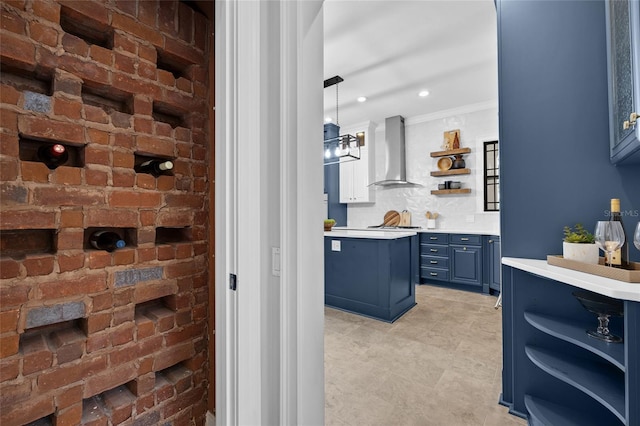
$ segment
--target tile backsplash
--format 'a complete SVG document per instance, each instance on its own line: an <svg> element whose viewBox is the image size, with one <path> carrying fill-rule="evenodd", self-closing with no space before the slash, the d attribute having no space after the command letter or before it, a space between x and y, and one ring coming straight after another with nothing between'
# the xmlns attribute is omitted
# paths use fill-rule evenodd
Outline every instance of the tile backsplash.
<svg viewBox="0 0 640 426"><path fill-rule="evenodd" d="M423 186L407 187L376 187L376 202L369 204L348 204L348 227L365 227L382 223L385 212L389 210L409 210L412 215L412 225L426 227L427 223L425 213L429 211L438 213L437 228L446 229L484 231L494 233L499 233L499 212L484 212L483 167L483 142L498 139L498 112L496 104L488 103L426 116L414 117L405 117L406 159L406 168L407 180ZM444 131L460 129L460 147L471 147L471 153L464 156L467 168L471 169L471 174L442 177L432 177L429 172L437 170L437 158L430 157L430 152L443 150ZM386 155L384 144L384 123L376 128L376 155L375 172L376 180L384 179ZM463 188L471 188L471 194L433 195L429 192L447 180L461 181Z"/></svg>

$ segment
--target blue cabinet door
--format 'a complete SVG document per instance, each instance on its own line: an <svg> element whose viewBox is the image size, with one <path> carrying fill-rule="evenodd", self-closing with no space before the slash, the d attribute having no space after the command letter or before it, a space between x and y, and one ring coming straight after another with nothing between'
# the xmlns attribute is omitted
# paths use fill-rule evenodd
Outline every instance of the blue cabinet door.
<svg viewBox="0 0 640 426"><path fill-rule="evenodd" d="M497 291L500 291L501 267L501 254L500 237L496 236L487 237L488 256L489 260L488 265L489 270L488 279L490 289Z"/></svg>
<svg viewBox="0 0 640 426"><path fill-rule="evenodd" d="M482 286L482 250L481 246L476 246L458 245L450 244L450 254L451 274L450 278L451 282L462 284L467 284L477 286Z"/></svg>

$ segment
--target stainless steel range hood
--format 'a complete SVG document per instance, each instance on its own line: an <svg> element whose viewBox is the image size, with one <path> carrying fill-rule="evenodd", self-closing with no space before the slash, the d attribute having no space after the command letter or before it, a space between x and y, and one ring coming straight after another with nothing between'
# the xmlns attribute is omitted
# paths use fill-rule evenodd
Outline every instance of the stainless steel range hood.
<svg viewBox="0 0 640 426"><path fill-rule="evenodd" d="M380 181L375 182L369 185L386 186L420 186L417 184L406 181L406 166L405 139L404 118L400 115L391 117L385 119L385 144L386 158L385 179Z"/></svg>

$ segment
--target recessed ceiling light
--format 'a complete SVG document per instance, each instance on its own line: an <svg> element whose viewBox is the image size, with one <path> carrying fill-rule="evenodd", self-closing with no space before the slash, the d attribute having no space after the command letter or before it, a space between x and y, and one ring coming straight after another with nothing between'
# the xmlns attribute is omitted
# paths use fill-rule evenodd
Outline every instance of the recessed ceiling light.
<svg viewBox="0 0 640 426"><path fill-rule="evenodd" d="M429 91L425 90L423 90L418 93L418 96L423 97L425 97L429 95Z"/></svg>
<svg viewBox="0 0 640 426"><path fill-rule="evenodd" d="M332 118L330 117L326 117L325 119L325 123L329 123L332 122Z"/></svg>
<svg viewBox="0 0 640 426"><path fill-rule="evenodd" d="M357 98L357 101L361 103L366 101L367 99L366 97L362 96L361 96Z"/></svg>

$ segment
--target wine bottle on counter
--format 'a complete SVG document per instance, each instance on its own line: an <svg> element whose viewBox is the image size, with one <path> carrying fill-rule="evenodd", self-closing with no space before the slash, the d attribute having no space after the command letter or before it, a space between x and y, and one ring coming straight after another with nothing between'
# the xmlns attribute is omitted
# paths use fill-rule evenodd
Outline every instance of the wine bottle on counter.
<svg viewBox="0 0 640 426"><path fill-rule="evenodd" d="M92 234L89 241L92 247L101 250L112 252L117 249L122 248L126 246L125 242L116 232L101 230L102 231L97 231Z"/></svg>
<svg viewBox="0 0 640 426"><path fill-rule="evenodd" d="M49 169L53 170L67 162L69 158L68 152L65 146L61 144L46 144L48 145L43 145L38 149L37 154L38 159L44 163Z"/></svg>
<svg viewBox="0 0 640 426"><path fill-rule="evenodd" d="M173 162L168 160L150 160L142 163L134 167L134 171L141 173L147 173L157 177L172 169L173 167Z"/></svg>
<svg viewBox="0 0 640 426"><path fill-rule="evenodd" d="M625 236L625 241L622 247L612 252L611 259L606 260L614 267L625 269L629 269L629 249L628 238L623 224L620 207L620 199L615 198L611 200L611 212L610 220L620 222Z"/></svg>

